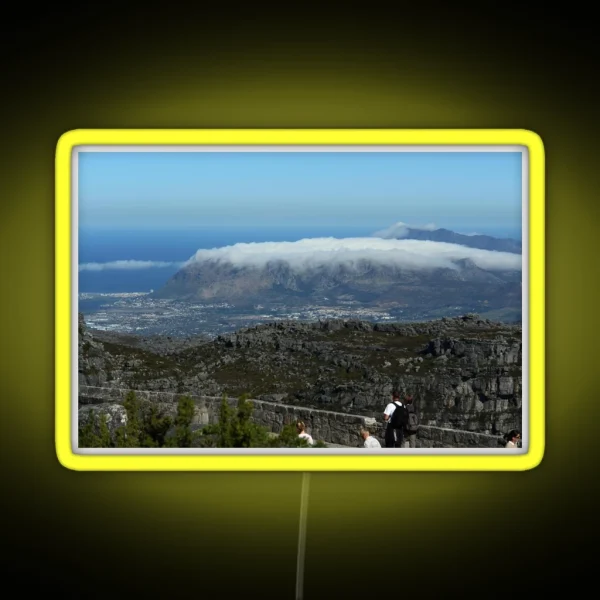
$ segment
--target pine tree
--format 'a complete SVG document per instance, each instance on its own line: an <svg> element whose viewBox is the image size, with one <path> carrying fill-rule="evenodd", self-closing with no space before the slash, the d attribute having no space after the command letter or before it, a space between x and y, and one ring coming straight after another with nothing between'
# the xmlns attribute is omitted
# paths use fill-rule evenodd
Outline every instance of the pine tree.
<svg viewBox="0 0 600 600"><path fill-rule="evenodd" d="M143 416L143 447L152 448L161 448L165 446L165 439L168 432L171 427L173 422L171 418L162 414L156 405L152 405L147 413Z"/></svg>
<svg viewBox="0 0 600 600"><path fill-rule="evenodd" d="M298 437L294 424L286 425L279 436L272 438L269 433L268 429L257 424L251 420L253 405L248 399L248 395L244 394L239 398L235 411L230 407L226 397L223 397L219 413L219 419L216 424L207 426L202 430L202 437L206 440L213 436L216 447L238 448L266 447L308 447L306 440Z"/></svg>
<svg viewBox="0 0 600 600"><path fill-rule="evenodd" d="M188 448L192 446L193 438L194 437L191 430L191 426L194 415L194 404L192 399L187 395L181 397L178 402L177 415L175 419L175 431L174 442L177 448Z"/></svg>
<svg viewBox="0 0 600 600"><path fill-rule="evenodd" d="M87 417L87 421L82 426L80 423L79 432L79 447L86 448L96 448L101 447L101 440L96 434L97 418L96 414L93 410L89 410Z"/></svg>
<svg viewBox="0 0 600 600"><path fill-rule="evenodd" d="M234 432L233 434L234 425L233 420L234 416L227 399L226 395L224 393L220 406L218 423L215 425L206 427L203 433L209 434L216 433L217 437L217 443L218 447L230 448L234 447Z"/></svg>
<svg viewBox="0 0 600 600"><path fill-rule="evenodd" d="M110 432L107 423L108 417L105 413L101 413L100 416L99 433L99 437L100 447L104 448L108 448L112 446L112 442Z"/></svg>
<svg viewBox="0 0 600 600"><path fill-rule="evenodd" d="M127 421L126 425L121 427L115 432L116 436L116 443L117 447L132 448L141 448L142 428L140 418L140 402L134 391L129 391L125 399L123 405L127 414Z"/></svg>
<svg viewBox="0 0 600 600"><path fill-rule="evenodd" d="M111 436L107 423L107 415L103 412L99 414L92 409L88 414L88 418L84 425L80 425L79 430L79 447L96 448L107 448L112 446Z"/></svg>
<svg viewBox="0 0 600 600"><path fill-rule="evenodd" d="M268 441L268 434L266 429L252 422L251 417L253 409L253 405L248 399L248 395L245 394L239 397L237 407L237 412L233 420L232 425L233 447L247 448L256 447L263 447L267 445Z"/></svg>

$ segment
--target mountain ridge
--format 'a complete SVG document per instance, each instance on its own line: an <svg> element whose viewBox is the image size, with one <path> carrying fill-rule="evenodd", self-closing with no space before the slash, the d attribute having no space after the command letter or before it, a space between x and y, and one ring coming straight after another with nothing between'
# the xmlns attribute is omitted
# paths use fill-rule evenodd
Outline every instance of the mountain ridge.
<svg viewBox="0 0 600 600"><path fill-rule="evenodd" d="M512 238L500 238L483 234L466 235L445 228L431 229L422 229L406 226L405 228L399 227L400 231L397 237L391 227L387 235L383 231L381 236L385 239L407 239L451 243L461 245L472 248L502 252L507 252L517 254L522 254L522 242Z"/></svg>

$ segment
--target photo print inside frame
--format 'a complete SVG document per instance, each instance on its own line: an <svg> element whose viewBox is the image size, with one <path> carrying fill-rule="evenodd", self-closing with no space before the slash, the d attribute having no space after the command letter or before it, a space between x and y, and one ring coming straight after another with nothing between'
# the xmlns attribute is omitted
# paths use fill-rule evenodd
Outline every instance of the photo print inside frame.
<svg viewBox="0 0 600 600"><path fill-rule="evenodd" d="M521 130L487 131L213 131L75 130L60 138L57 154L57 451L62 464L74 469L221 470L505 470L533 468L543 456L543 147L535 134Z"/></svg>

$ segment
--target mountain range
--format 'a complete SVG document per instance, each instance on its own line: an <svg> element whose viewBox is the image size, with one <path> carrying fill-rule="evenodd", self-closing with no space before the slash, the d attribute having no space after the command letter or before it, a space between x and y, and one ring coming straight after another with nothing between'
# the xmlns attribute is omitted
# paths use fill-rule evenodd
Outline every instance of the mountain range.
<svg viewBox="0 0 600 600"><path fill-rule="evenodd" d="M429 310L458 305L463 306L483 305L488 310L520 310L522 299L522 278L519 241L480 235L469 236L444 229L430 230L404 228L396 238L391 228L387 232L368 238L345 239L323 238L286 243L242 244L209 250L201 250L159 289L153 293L153 297L193 301L228 302L240 306L255 304L284 303L291 306L312 303L353 303L368 306L417 306Z"/></svg>
<svg viewBox="0 0 600 600"><path fill-rule="evenodd" d="M518 240L509 238L498 238L487 235L479 234L465 235L444 228L434 229L423 229L407 227L402 229L403 234L395 237L392 227L385 239L401 239L424 240L439 242L456 244L468 247L493 251L506 252L518 254L522 254L522 242Z"/></svg>

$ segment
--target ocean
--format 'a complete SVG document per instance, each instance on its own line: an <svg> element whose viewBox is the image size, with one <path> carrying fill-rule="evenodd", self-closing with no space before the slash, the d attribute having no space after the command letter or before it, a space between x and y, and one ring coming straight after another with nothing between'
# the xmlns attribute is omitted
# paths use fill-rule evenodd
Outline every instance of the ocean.
<svg viewBox="0 0 600 600"><path fill-rule="evenodd" d="M291 226L269 227L215 227L155 230L95 229L79 229L79 263L103 263L121 260L131 260L173 262L187 261L198 249L207 249L241 243L276 241L296 241L304 238L319 237L369 237L378 227L342 226L313 226L309 227ZM79 293L148 292L159 288L178 271L178 266L172 266L135 269L88 271L79 271ZM521 238L521 231L495 228L476 228L477 233L501 237ZM453 229L469 234L469 230ZM386 228L385 224L378 229Z"/></svg>

